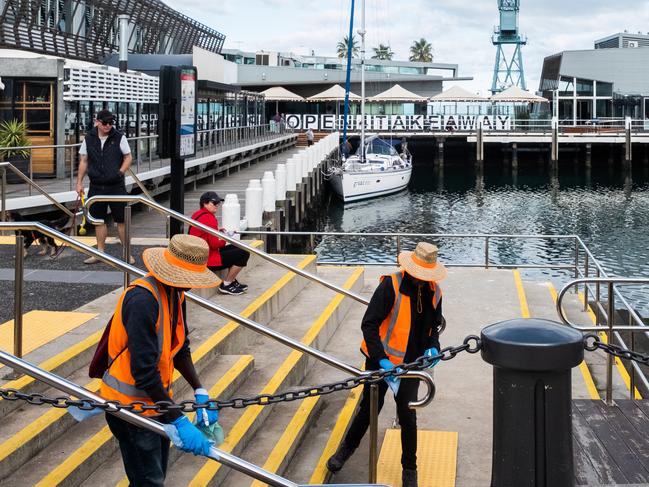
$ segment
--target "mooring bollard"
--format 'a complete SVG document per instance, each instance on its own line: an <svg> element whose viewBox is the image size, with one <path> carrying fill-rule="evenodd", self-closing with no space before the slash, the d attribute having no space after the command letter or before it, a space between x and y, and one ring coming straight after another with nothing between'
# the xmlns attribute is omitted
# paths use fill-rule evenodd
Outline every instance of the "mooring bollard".
<svg viewBox="0 0 649 487"><path fill-rule="evenodd" d="M493 446L491 487L573 487L575 483L573 469L571 398L571 369L582 362L584 354L583 335L578 331L550 320L534 319L515 319L494 324L483 329L481 334L483 359L494 366L493 385Z"/></svg>

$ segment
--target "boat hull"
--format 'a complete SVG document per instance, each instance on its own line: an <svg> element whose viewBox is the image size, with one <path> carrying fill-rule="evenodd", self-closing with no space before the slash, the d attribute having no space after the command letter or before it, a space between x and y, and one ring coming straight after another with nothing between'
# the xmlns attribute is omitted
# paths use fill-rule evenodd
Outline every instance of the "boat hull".
<svg viewBox="0 0 649 487"><path fill-rule="evenodd" d="M332 187L335 193L345 202L350 202L373 198L390 194L395 193L404 189L408 186L411 177L412 167L408 167L403 169L377 172L343 172L332 175L331 180Z"/></svg>

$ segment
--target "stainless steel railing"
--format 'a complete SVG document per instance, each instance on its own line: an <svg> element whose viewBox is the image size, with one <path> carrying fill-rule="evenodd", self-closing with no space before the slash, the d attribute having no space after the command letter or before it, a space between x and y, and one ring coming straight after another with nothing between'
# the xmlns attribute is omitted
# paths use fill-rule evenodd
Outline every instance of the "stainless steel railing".
<svg viewBox="0 0 649 487"><path fill-rule="evenodd" d="M586 332L606 332L608 343L616 342L624 348L635 350L635 333L641 333L649 339L649 329L635 309L629 303L616 287L618 285L649 285L649 278L629 278L587 277L574 280L565 285L559 293L556 305L558 314L562 322L576 329ZM596 321L595 326L585 326L573 322L568 318L563 303L566 293L571 289L583 284L586 291L594 284L596 288L593 293ZM636 398L636 377L640 379L645 391L649 391L649 380L640 366L634 361L630 361L630 379L629 390L631 399ZM614 359L611 354L607 354L606 379L606 402L611 405L613 401L613 391L612 372ZM621 302L626 310L628 317L628 325L616 324L616 302ZM626 343L620 332L628 332L630 336L630 345ZM607 288L606 296L603 300L599 289L603 285ZM584 306L586 310L590 304L586 294L584 298ZM599 323L602 318L604 323Z"/></svg>

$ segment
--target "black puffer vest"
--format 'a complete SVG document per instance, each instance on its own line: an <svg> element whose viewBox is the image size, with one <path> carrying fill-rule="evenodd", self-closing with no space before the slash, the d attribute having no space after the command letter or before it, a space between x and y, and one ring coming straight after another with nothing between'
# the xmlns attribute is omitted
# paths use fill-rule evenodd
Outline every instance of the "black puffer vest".
<svg viewBox="0 0 649 487"><path fill-rule="evenodd" d="M87 133L85 139L88 156L88 174L91 184L108 186L124 184L124 176L119 172L123 159L123 155L120 148L120 142L123 135L113 127L109 133L102 150L101 142L98 135L98 129L96 127Z"/></svg>

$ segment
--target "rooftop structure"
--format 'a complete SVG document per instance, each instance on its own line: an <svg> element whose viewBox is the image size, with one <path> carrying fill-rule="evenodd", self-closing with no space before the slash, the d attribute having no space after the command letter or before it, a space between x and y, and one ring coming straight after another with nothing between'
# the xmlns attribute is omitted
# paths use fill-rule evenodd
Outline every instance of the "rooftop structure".
<svg viewBox="0 0 649 487"><path fill-rule="evenodd" d="M631 33L625 31L625 32L612 35L595 41L594 49L625 48L634 48L649 47L649 31L645 34L638 32L637 34Z"/></svg>
<svg viewBox="0 0 649 487"><path fill-rule="evenodd" d="M158 0L139 0L135 2L100 0L85 1L79 0L60 1L48 0L0 0L0 47L17 48L35 52L98 62L106 55L118 51L118 15L129 15L129 29L128 51L135 53L185 54L191 52L194 45L213 52L220 52L226 37L217 31L179 13Z"/></svg>

